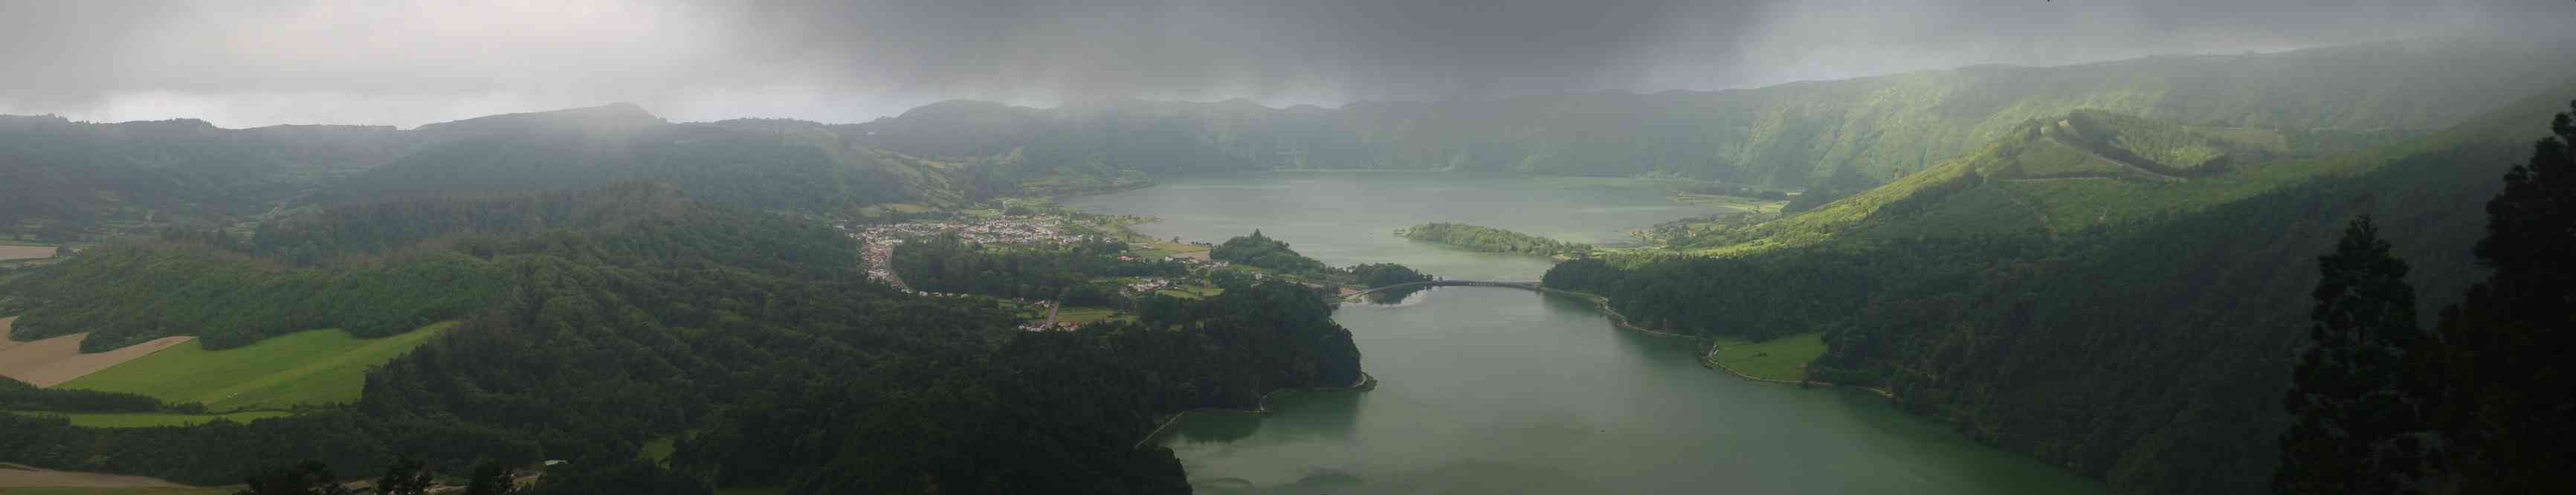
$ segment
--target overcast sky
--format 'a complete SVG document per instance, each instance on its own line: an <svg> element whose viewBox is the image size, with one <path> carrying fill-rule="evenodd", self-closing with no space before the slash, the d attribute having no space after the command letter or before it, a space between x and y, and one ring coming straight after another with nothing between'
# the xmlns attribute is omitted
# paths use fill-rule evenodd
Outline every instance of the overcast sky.
<svg viewBox="0 0 2576 495"><path fill-rule="evenodd" d="M2565 35L2576 22L2576 0L1774 0L1629 1L1235 0L970 0L823 2L434 1L430 2L161 2L0 0L0 114L60 114L77 120L110 121L197 117L228 127L307 123L414 125L490 114L631 102L678 121L758 116L857 123L942 99L971 98L1039 106L1106 96L1201 101L1246 97L1270 105L1489 97L1577 91L1707 90L1991 63L2055 65L2169 53L2229 53L2444 35Z"/></svg>

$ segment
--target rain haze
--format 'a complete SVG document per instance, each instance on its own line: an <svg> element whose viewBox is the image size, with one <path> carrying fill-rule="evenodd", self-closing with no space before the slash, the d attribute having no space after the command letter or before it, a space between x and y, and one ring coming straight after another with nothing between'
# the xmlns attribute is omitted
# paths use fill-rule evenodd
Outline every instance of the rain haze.
<svg viewBox="0 0 2576 495"><path fill-rule="evenodd" d="M1421 0L1284 2L1044 1L675 2L62 2L0 0L0 66L13 68L0 93L0 114L50 114L99 122L194 117L228 128L301 123L414 125L488 114L631 102L678 121L782 116L827 122L861 122L940 100L974 98L1038 107L1102 97L1205 101L1245 98L1271 106L1398 100L1472 99L1572 92L1710 90L1984 64L2059 65L2161 54L2269 51L2396 38L2554 35L2576 17L2576 3L2554 0L2067 0L1454 2Z"/></svg>
<svg viewBox="0 0 2576 495"><path fill-rule="evenodd" d="M2576 493L2576 181L2576 0L550 0L0 0L0 495L826 495L830 494L1283 495L1543 494L2272 495Z"/></svg>

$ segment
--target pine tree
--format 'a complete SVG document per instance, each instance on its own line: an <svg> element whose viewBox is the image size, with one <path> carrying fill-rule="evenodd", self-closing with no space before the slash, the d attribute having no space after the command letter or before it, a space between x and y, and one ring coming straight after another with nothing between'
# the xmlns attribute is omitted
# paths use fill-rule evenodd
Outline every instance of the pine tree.
<svg viewBox="0 0 2576 495"><path fill-rule="evenodd" d="M2444 310L2440 324L2440 357L2418 363L2413 372L2431 388L2439 388L2441 405L2433 420L2441 438L2450 445L2444 457L2455 473L2460 493L2576 493L2576 475L2567 470L2576 460L2576 388L2576 335L2568 331L2576 316L2576 281L2576 259L2576 183L2576 161L2572 161L2567 143L2576 140L2576 129L2568 114L2558 114L2550 125L2554 136L2540 139L2529 162L2506 173L2504 191L2488 203L2488 234L2475 248L2480 263L2494 270L2487 281L2472 287L2460 305Z"/></svg>
<svg viewBox="0 0 2576 495"><path fill-rule="evenodd" d="M513 477L514 471L498 462L487 460L477 465L472 473L464 495L514 495L520 492Z"/></svg>
<svg viewBox="0 0 2576 495"><path fill-rule="evenodd" d="M2409 266L2389 253L2390 245L2380 237L2368 216L2352 221L2334 252L2319 258L2320 282L2313 293L2311 343L2303 352L2284 403L2297 422L2282 438L2282 464L2272 483L2276 494L2314 494L2412 493L2426 447L2421 437L2427 428L2418 409L2422 400L2401 386L2407 350L2416 346L2423 336L2416 326L2413 289L2404 281Z"/></svg>
<svg viewBox="0 0 2576 495"><path fill-rule="evenodd" d="M423 461L406 457L388 464L384 473L375 483L374 488L379 495L424 495L432 482L432 475Z"/></svg>
<svg viewBox="0 0 2576 495"><path fill-rule="evenodd" d="M350 492L339 483L327 466L317 461L306 461L291 467L284 466L264 468L245 478L245 488L235 495L345 495Z"/></svg>

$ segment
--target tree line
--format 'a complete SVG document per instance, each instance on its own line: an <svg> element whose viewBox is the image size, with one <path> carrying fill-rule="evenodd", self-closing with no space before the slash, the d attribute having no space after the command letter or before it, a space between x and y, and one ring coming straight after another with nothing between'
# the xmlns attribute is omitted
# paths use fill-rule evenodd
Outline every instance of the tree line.
<svg viewBox="0 0 2576 495"><path fill-rule="evenodd" d="M2442 307L2429 332L2421 326L2409 264L2395 255L2370 216L2354 219L2333 251L2320 257L2308 338L2281 403L2295 421L2281 437L2280 467L2272 479L2273 492L2287 494L2561 493L2576 490L2576 476L2564 471L2576 458L2568 447L2576 438L2576 376L2569 373L2576 360L2576 317L2568 309L2576 294L2576 263L2566 258L2576 239L2576 164L2567 144L2576 140L2576 124L2563 112L2549 124L2553 136L2538 141L2529 160L2505 173L2503 190L2486 203L2486 232L2470 253L2490 271L2485 279L2467 288L2457 303Z"/></svg>
<svg viewBox="0 0 2576 495"><path fill-rule="evenodd" d="M1479 252L1530 254L1544 256L1567 256L1576 257L1589 255L1593 247L1587 244L1565 242L1503 229L1464 224L1434 222L1403 228L1398 232L1405 238L1448 245Z"/></svg>

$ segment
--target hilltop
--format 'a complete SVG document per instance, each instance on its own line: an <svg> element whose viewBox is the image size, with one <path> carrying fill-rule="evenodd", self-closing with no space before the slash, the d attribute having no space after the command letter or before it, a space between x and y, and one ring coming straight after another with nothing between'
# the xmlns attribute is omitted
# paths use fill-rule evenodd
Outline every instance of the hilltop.
<svg viewBox="0 0 2576 495"><path fill-rule="evenodd" d="M2374 144L2399 142L2418 133L2390 130L2364 131L2279 129L2235 126L2196 126L2093 109L2082 109L2060 115L2023 121L2015 132L1983 144L1970 153L1909 176L1804 211L1783 215L1751 215L1718 220L1677 222L1656 227L1649 234L1669 249L1719 255L1816 244L1838 237L1866 239L1975 236L2035 231L2054 236L2161 214L2192 211L2319 177L2365 170L2378 162L2346 155ZM2488 128L2473 125L2447 132L2447 137L2475 133Z"/></svg>

